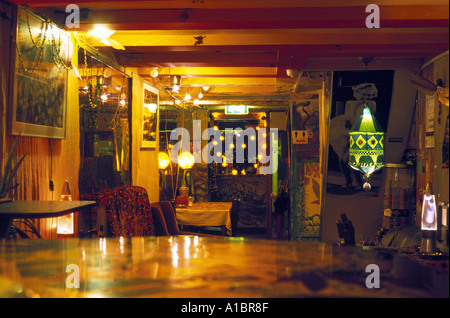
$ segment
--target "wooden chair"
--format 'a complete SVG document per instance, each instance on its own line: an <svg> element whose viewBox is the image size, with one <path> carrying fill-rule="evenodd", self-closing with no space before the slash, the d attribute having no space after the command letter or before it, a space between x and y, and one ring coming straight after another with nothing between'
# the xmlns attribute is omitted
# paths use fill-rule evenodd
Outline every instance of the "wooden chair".
<svg viewBox="0 0 450 318"><path fill-rule="evenodd" d="M156 206L157 205L152 205L151 208L153 220L155 231L155 236L170 236L164 217L163 213L160 207Z"/></svg>
<svg viewBox="0 0 450 318"><path fill-rule="evenodd" d="M232 206L231 210L230 215L232 230L232 236L237 236L238 227L237 226L238 221L239 217L239 211L240 199L234 199L232 202Z"/></svg>
<svg viewBox="0 0 450 318"><path fill-rule="evenodd" d="M160 201L155 203L151 203L152 207L158 207L162 212L167 229L170 236L185 235L207 236L208 237L218 237L215 235L211 235L200 233L181 231L179 228L174 209L172 205L169 201Z"/></svg>

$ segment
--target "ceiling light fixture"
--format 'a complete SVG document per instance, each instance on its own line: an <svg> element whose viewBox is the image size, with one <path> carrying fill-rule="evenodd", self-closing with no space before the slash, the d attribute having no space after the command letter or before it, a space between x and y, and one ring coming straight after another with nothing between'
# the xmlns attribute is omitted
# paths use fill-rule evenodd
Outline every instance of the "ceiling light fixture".
<svg viewBox="0 0 450 318"><path fill-rule="evenodd" d="M213 88L210 86L202 86L202 91L206 93L207 93Z"/></svg>
<svg viewBox="0 0 450 318"><path fill-rule="evenodd" d="M374 116L373 117L369 107L366 104L359 118L352 129L349 134L350 138L349 163L350 167L363 173L364 185L364 190L370 190L371 187L369 183L370 176L376 171L380 169L384 166L383 157L384 159L384 132Z"/></svg>
<svg viewBox="0 0 450 318"><path fill-rule="evenodd" d="M100 43L102 43L108 46L110 46L116 49L125 50L124 46L122 44L115 40L110 37L117 31L113 30L110 30L103 26L99 25L98 25L92 30L87 32L86 36L87 38L94 37L100 39Z"/></svg>
<svg viewBox="0 0 450 318"><path fill-rule="evenodd" d="M150 71L150 76L154 78L158 77L159 74L158 69L159 68L155 67Z"/></svg>
<svg viewBox="0 0 450 318"><path fill-rule="evenodd" d="M181 85L181 76L179 75L174 75L170 76L170 82L171 86L172 86L179 85L177 86Z"/></svg>
<svg viewBox="0 0 450 318"><path fill-rule="evenodd" d="M103 76L106 78L108 78L112 76L112 70L109 68L105 68L104 73L103 71Z"/></svg>
<svg viewBox="0 0 450 318"><path fill-rule="evenodd" d="M376 119L372 114L369 104L371 103L372 99L377 97L377 90L374 84L367 83L367 65L373 58L369 57L360 59L365 63L366 69L365 76L366 82L353 88L355 98L359 101L364 102L364 108L356 122L353 126L349 133L349 166L354 169L363 173L364 184L363 189L367 191L371 189L369 181L372 174L384 166L384 131Z"/></svg>

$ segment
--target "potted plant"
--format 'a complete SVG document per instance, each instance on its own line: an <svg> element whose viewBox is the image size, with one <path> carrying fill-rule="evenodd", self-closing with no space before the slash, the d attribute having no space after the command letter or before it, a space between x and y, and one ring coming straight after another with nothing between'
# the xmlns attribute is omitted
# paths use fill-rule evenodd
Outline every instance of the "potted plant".
<svg viewBox="0 0 450 318"><path fill-rule="evenodd" d="M22 156L14 167L12 167L12 161L14 157L17 145L19 138L16 138L13 145L8 157L5 167L4 167L0 185L0 203L4 202L13 200L7 196L16 189L19 184L17 183L13 185L13 180L16 174L19 167L24 159L26 154ZM20 136L20 132L18 136Z"/></svg>

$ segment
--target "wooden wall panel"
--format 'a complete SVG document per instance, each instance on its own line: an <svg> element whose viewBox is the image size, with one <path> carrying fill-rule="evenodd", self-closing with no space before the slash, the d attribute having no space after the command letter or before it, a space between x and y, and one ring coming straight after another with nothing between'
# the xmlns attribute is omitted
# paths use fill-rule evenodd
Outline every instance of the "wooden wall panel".
<svg viewBox="0 0 450 318"><path fill-rule="evenodd" d="M32 137L22 137L11 136L6 129L2 134L2 141L5 145L4 159L8 155L15 138L20 138L16 151L15 161L26 153L26 157L17 173L16 180L19 184L14 199L19 200L59 200L65 179L69 181L73 201L79 199L78 186L78 175L80 160L79 139L80 141L79 122L78 79L69 71L67 106L66 139L62 140ZM39 221L35 219L35 224L43 238L56 238L56 219L44 219ZM77 55L73 55L73 65L78 65ZM54 184L54 191L50 190L49 183L51 179ZM2 120L8 121L8 113L6 116L2 116ZM12 104L10 100L7 105L9 112ZM76 44L73 40L74 47L76 52ZM11 42L6 43L10 48Z"/></svg>
<svg viewBox="0 0 450 318"><path fill-rule="evenodd" d="M438 202L449 202L449 172L448 165L442 164L442 150L443 140L446 128L446 120L449 113L448 107L440 104L436 95L434 95L435 102L434 113L434 130L432 135L428 136L428 141L426 135L427 131L426 127L428 115L427 114L427 98L432 98L419 91L415 117L415 134L417 150L417 167L416 174L417 178L416 193L416 223L420 224L423 194L427 183L431 182ZM423 77L434 83L439 79L443 80L444 86L448 87L449 83L449 56L447 54L425 67L422 72Z"/></svg>

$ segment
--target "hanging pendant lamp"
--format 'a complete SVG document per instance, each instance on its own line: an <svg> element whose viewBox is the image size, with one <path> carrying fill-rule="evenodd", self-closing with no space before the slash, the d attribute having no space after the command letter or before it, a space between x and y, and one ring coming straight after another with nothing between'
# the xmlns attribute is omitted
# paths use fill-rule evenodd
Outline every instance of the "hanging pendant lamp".
<svg viewBox="0 0 450 318"><path fill-rule="evenodd" d="M366 102L366 104L362 112L356 123L353 127L349 134L349 163L350 167L363 173L364 174L363 178L365 182L363 186L364 190L370 190L371 186L369 182L371 175L376 171L380 169L384 166L384 132L374 116L372 114Z"/></svg>

